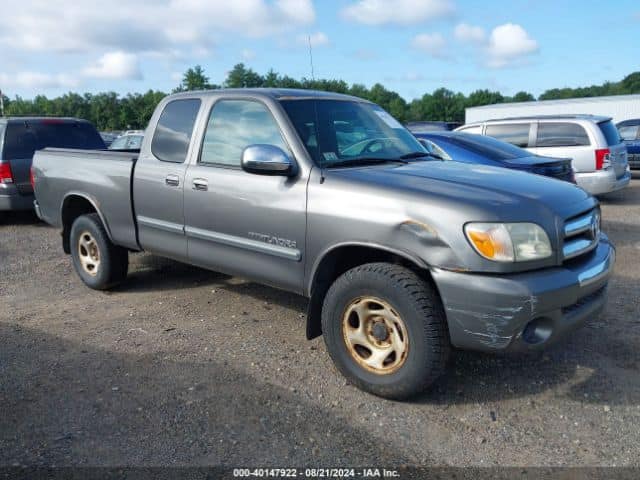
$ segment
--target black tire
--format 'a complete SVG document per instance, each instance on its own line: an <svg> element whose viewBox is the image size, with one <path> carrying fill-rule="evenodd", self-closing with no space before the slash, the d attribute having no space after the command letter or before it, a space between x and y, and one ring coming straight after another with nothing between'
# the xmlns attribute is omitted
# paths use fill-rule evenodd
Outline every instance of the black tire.
<svg viewBox="0 0 640 480"><path fill-rule="evenodd" d="M330 288L323 303L322 316L323 336L330 355L338 370L353 384L361 389L382 397L393 399L405 399L426 390L445 370L450 350L449 335L443 310L439 297L434 288L409 269L388 263L372 263L362 265L349 270L337 279ZM408 349L404 357L404 362L394 371L383 374L369 370L358 362L350 351L343 333L343 316L353 301L368 296L384 300L402 320L408 337Z"/></svg>
<svg viewBox="0 0 640 480"><path fill-rule="evenodd" d="M84 283L92 289L104 290L114 287L126 278L128 270L128 251L121 247L114 245L110 240L98 214L94 213L80 216L73 223L70 234L70 242L71 254L75 270ZM87 251L79 245L81 237L94 239L98 251L99 264L91 273L83 265L82 256L86 257Z"/></svg>

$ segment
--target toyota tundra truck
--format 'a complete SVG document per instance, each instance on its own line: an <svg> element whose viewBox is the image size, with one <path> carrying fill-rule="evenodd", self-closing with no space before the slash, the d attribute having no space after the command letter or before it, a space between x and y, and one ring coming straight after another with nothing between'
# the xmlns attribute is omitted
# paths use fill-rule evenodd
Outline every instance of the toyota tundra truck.
<svg viewBox="0 0 640 480"><path fill-rule="evenodd" d="M600 314L605 305L607 284L615 263L615 250L600 228L600 210L596 198L567 182L501 168L437 160L394 118L377 105L362 99L332 93L283 89L244 89L181 93L164 98L153 115L139 152L47 149L36 153L32 172L38 217L61 229L63 251L70 255L77 274L90 289L108 289L126 279L129 252L146 252L277 287L309 298L305 335L310 339L322 335L336 368L355 386L383 397L402 399L423 391L443 373L452 347L490 352L540 350Z"/></svg>

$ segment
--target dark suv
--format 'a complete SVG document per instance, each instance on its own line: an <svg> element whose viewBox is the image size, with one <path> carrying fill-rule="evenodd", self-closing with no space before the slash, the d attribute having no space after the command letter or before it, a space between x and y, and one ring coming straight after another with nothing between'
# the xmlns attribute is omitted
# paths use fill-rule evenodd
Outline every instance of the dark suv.
<svg viewBox="0 0 640 480"><path fill-rule="evenodd" d="M94 126L89 121L72 118L12 117L0 118L0 211L15 210L28 210L33 208L33 189L30 182L30 172L34 151L49 147L88 149L106 149L105 144Z"/></svg>

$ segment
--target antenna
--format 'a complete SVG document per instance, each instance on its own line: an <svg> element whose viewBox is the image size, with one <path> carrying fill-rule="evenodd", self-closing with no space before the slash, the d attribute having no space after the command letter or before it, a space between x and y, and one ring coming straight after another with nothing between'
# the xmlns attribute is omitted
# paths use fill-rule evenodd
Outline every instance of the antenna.
<svg viewBox="0 0 640 480"><path fill-rule="evenodd" d="M308 35L309 55L310 59L311 77L313 81L315 81L314 70L313 59L312 50L311 35Z"/></svg>

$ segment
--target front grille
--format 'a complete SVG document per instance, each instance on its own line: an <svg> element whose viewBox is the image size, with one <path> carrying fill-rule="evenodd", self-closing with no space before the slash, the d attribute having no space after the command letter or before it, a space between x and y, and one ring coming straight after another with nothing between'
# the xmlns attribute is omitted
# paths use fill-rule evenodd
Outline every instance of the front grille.
<svg viewBox="0 0 640 480"><path fill-rule="evenodd" d="M565 222L564 229L563 260L569 260L585 254L596 248L600 233L600 214L598 209L594 209L569 219Z"/></svg>
<svg viewBox="0 0 640 480"><path fill-rule="evenodd" d="M561 308L563 315L571 314L571 313L575 312L597 300L606 292L606 285L596 291L579 299L577 302L569 306Z"/></svg>
<svg viewBox="0 0 640 480"><path fill-rule="evenodd" d="M640 167L640 154L628 154L628 162L630 166L636 168Z"/></svg>

